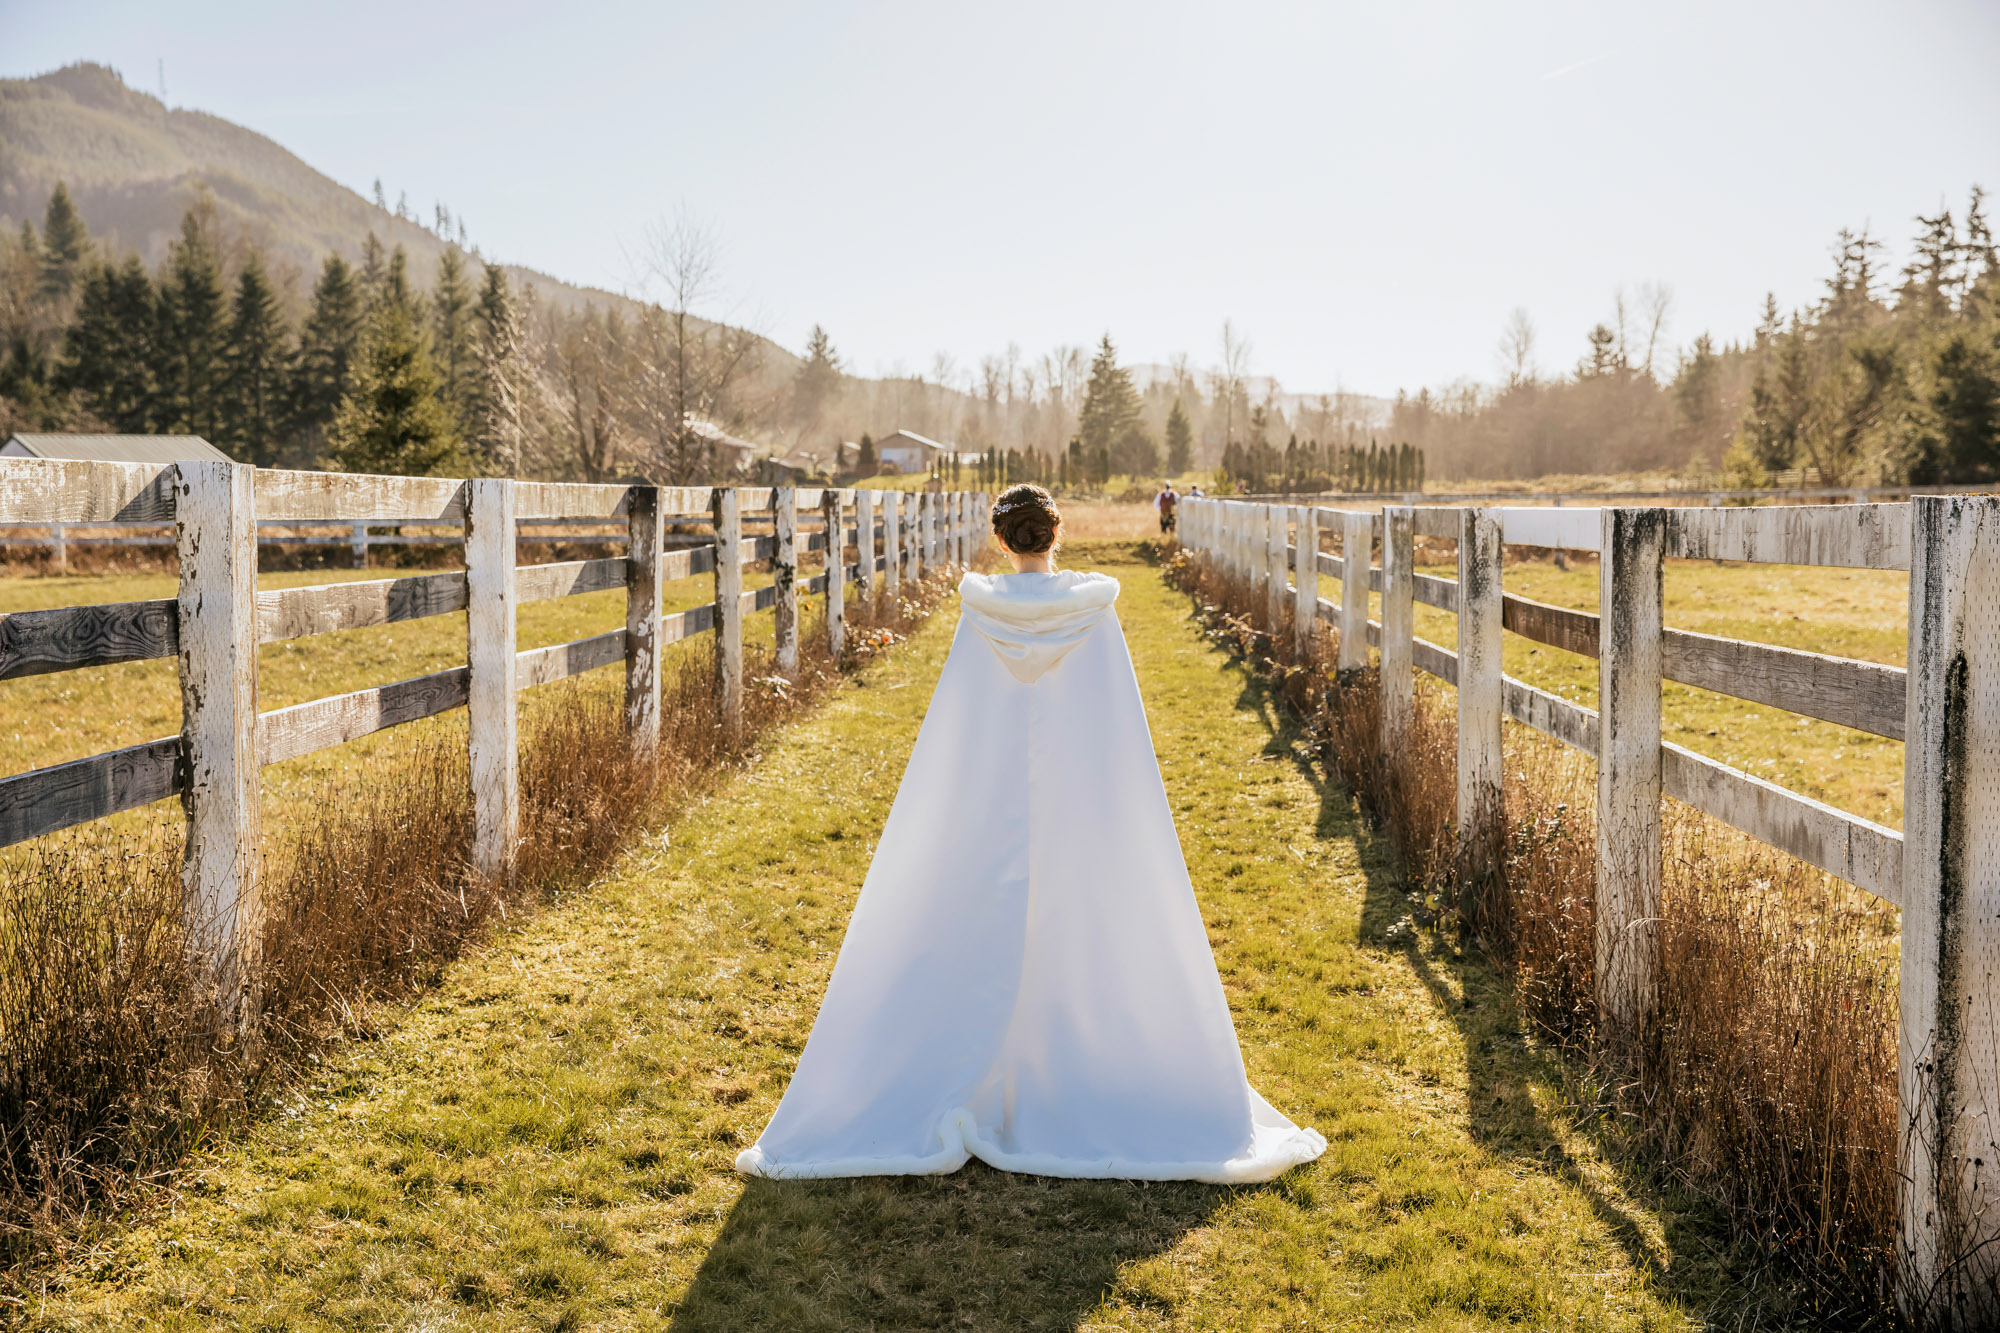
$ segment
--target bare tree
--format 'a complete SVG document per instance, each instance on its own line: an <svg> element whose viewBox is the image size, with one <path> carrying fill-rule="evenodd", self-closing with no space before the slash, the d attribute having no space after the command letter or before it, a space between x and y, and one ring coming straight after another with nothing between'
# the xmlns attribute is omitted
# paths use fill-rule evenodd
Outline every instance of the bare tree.
<svg viewBox="0 0 2000 1333"><path fill-rule="evenodd" d="M618 411L624 355L622 321L589 305L579 314L567 315L552 310L549 342L554 354L556 376L570 435L572 461L577 475L589 483L609 480L618 469Z"/></svg>
<svg viewBox="0 0 2000 1333"><path fill-rule="evenodd" d="M1663 283L1649 283L1640 285L1638 292L1639 319L1644 331L1644 350L1640 365L1642 372L1649 377L1653 376L1656 356L1666 328L1673 297L1671 286Z"/></svg>
<svg viewBox="0 0 2000 1333"><path fill-rule="evenodd" d="M1224 404L1224 434L1221 442L1224 449L1234 442L1236 425L1236 411L1240 399L1247 408L1248 379L1251 345L1235 328L1232 321L1225 319L1220 336L1221 363L1211 375L1212 395Z"/></svg>
<svg viewBox="0 0 2000 1333"><path fill-rule="evenodd" d="M729 389L754 364L758 341L748 333L695 317L694 307L714 301L719 296L719 244L710 231L683 210L648 227L641 259L642 284L652 300L640 324L641 360L634 386L634 409L646 426L655 468L668 482L685 483L711 477L714 467L712 442L696 423L727 417Z"/></svg>
<svg viewBox="0 0 2000 1333"><path fill-rule="evenodd" d="M1534 383L1538 374L1534 361L1535 329L1525 308L1515 306L1504 325L1498 348L1498 354L1506 386L1514 389Z"/></svg>

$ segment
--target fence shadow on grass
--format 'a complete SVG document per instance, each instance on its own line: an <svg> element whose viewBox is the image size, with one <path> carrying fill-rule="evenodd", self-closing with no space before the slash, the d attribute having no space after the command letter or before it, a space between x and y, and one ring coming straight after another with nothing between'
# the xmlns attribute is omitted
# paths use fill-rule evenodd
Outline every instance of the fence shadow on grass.
<svg viewBox="0 0 2000 1333"><path fill-rule="evenodd" d="M1561 1126L1536 1103L1534 1088L1568 1088L1572 1079L1557 1053L1528 1039L1529 1026L1506 971L1477 950L1445 942L1427 949L1407 925L1413 905L1385 834L1362 825L1358 833L1365 889L1359 929L1364 945L1400 954L1443 1017L1455 1028L1463 1050L1469 1136L1481 1149L1561 1182L1585 1201L1610 1236L1655 1290L1700 1316L1719 1313L1722 1306L1751 1327L1772 1294L1740 1270L1743 1257L1729 1246L1726 1221L1702 1201L1662 1183L1643 1163L1633 1160L1585 1114ZM1268 733L1265 755L1291 764L1311 786L1320 804L1314 836L1322 842L1357 834L1353 793L1329 771L1310 735L1270 682L1234 657L1224 669L1238 677L1237 709L1255 714ZM1604 1158L1629 1204L1604 1188L1566 1146L1580 1139L1591 1143ZM1632 1203L1660 1219L1657 1235L1643 1224Z"/></svg>
<svg viewBox="0 0 2000 1333"><path fill-rule="evenodd" d="M1120 1281L1120 1267L1171 1248L1186 1232L1203 1225L1236 1190L1203 1184L1057 1179L1005 1173L974 1162L949 1176L748 1182L674 1315L676 1333L770 1329L793 1333L816 1329L953 1327L1003 1330L1068 1330L1078 1328ZM1128 1300L1145 1304L1146 1292L1121 1291Z"/></svg>

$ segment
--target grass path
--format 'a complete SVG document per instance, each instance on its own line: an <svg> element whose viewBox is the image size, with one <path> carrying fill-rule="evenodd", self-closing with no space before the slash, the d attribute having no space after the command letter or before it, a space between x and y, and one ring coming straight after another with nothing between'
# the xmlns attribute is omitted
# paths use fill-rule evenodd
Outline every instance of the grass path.
<svg viewBox="0 0 2000 1333"><path fill-rule="evenodd" d="M1260 690L1196 633L1183 600L1125 548L1105 546L1079 558L1114 572L1167 783L1255 1086L1332 1143L1324 1159L1259 1189L1042 1180L971 1166L949 1178L807 1183L744 1182L728 1165L768 1118L801 1047L952 632L949 611L774 742L753 767L586 893L501 936L371 1046L349 1048L287 1111L213 1156L180 1205L78 1263L35 1319L47 1327L431 1329L863 1329L1684 1327L1733 1296L1704 1219L1624 1178L1561 1113L1554 1069L1524 1039L1500 976L1392 928L1406 906L1344 796L1319 784Z"/></svg>

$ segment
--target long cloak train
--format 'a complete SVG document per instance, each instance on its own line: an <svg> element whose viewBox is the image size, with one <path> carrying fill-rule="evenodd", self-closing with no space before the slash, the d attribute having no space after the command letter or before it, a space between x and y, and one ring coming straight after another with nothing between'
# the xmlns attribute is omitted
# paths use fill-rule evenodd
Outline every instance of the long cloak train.
<svg viewBox="0 0 2000 1333"><path fill-rule="evenodd" d="M771 1123L735 1163L745 1173L781 1178L951 1173L975 1155L996 1168L1051 1176L1240 1182L1264 1181L1324 1151L1324 1137L1296 1126L1252 1090L1169 810L1128 649L1113 607L1120 585L1105 575L1067 572L964 577L958 631L853 914L811 1036Z"/></svg>

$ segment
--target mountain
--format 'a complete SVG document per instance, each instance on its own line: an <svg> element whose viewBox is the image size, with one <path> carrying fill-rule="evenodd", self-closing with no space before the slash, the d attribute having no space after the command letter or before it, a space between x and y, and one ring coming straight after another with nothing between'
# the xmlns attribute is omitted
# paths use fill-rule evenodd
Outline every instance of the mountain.
<svg viewBox="0 0 2000 1333"><path fill-rule="evenodd" d="M92 232L110 252L137 251L151 266L161 262L186 210L206 191L229 233L261 241L276 271L297 273L305 288L330 250L358 261L364 237L372 230L386 245L407 248L415 278L424 283L451 242L415 220L401 218L323 174L264 135L205 112L168 108L157 98L127 86L117 72L101 64L81 63L32 78L0 80L0 225L15 229L26 219L39 224L56 181L63 180ZM505 265L514 284L533 284L543 302L569 308L587 301L637 310L627 298L599 289L580 287L518 265ZM800 359L768 339L763 349L765 375L788 380Z"/></svg>

